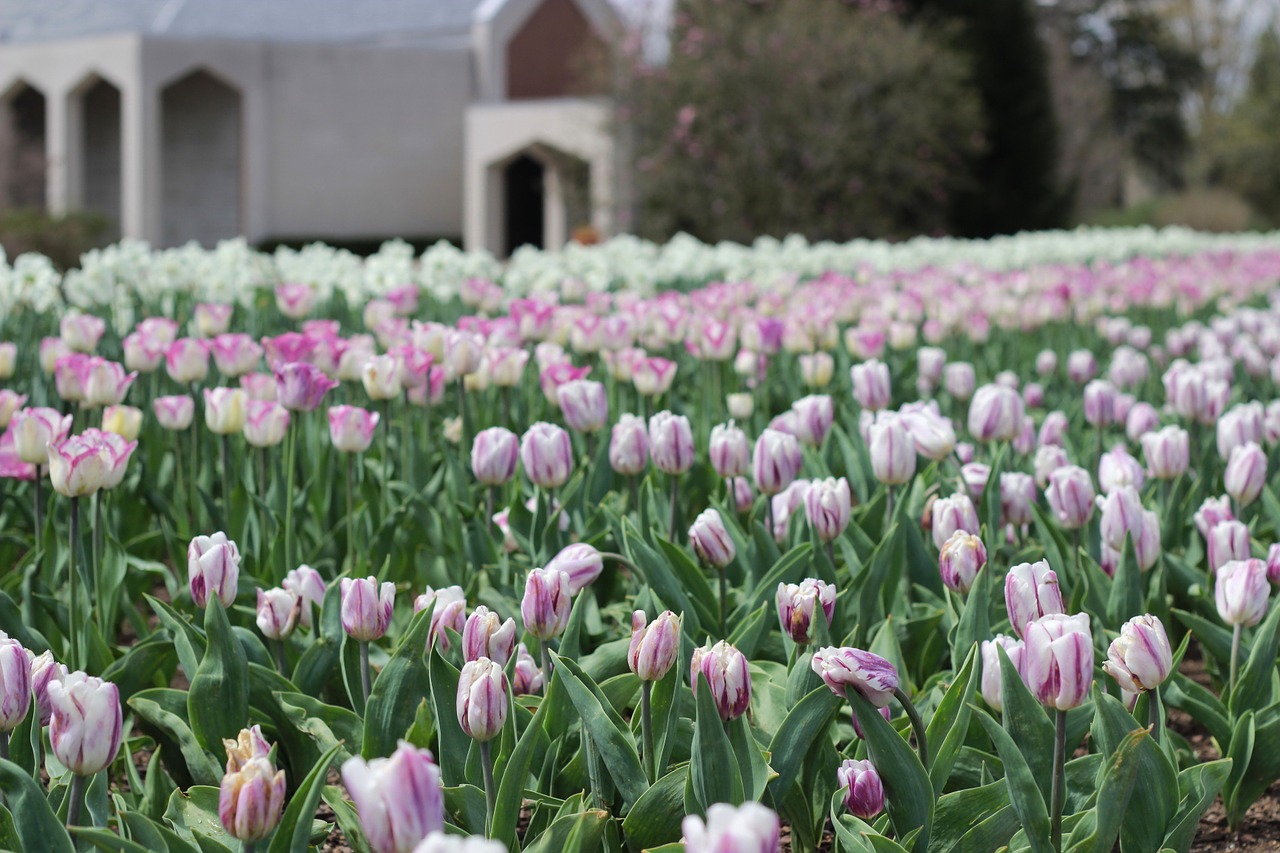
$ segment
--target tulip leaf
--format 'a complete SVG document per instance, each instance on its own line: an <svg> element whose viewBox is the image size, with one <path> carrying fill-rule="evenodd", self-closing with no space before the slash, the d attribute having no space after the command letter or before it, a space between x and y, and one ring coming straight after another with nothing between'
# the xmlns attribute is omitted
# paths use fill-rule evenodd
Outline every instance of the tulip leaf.
<svg viewBox="0 0 1280 853"><path fill-rule="evenodd" d="M1224 669L1229 665L1232 641L1232 632L1224 628L1217 622L1187 611L1173 608L1172 613L1177 620L1194 633L1197 641L1204 651L1217 660ZM1243 644L1241 650L1242 655L1246 653Z"/></svg>
<svg viewBox="0 0 1280 853"><path fill-rule="evenodd" d="M454 824L474 835L484 835L487 805L484 790L474 785L465 783L456 787L444 787L443 798L446 814Z"/></svg>
<svg viewBox="0 0 1280 853"><path fill-rule="evenodd" d="M277 692L275 697L285 718L301 733L311 738L321 750L327 750L336 745L340 746L339 757L343 760L361 753L363 727L360 718L349 709L325 704L314 697L299 693Z"/></svg>
<svg viewBox="0 0 1280 853"><path fill-rule="evenodd" d="M208 645L188 691L188 716L192 730L201 744L216 755L222 751L222 739L235 739L248 719L248 663L242 647L235 637L221 602L216 596L210 596L205 613L205 629Z"/></svg>
<svg viewBox="0 0 1280 853"><path fill-rule="evenodd" d="M463 773L471 742L458 723L456 709L456 698L460 673L442 657L438 649L432 649L429 664L431 694L439 741L439 762L445 786L454 787L465 781Z"/></svg>
<svg viewBox="0 0 1280 853"><path fill-rule="evenodd" d="M695 608L694 599L690 597L668 566L667 562L657 551L647 544L628 519L624 519L623 524L626 553L630 561L643 576L644 581L667 606L682 615L682 624L686 632L697 641L701 639L704 625L714 625L718 620L714 613L704 606Z"/></svg>
<svg viewBox="0 0 1280 853"><path fill-rule="evenodd" d="M540 743L547 740L544 726L550 705L544 700L518 740L507 761L499 779L491 831L492 837L504 843L511 850L516 850L516 832L520 809L534 754Z"/></svg>
<svg viewBox="0 0 1280 853"><path fill-rule="evenodd" d="M1208 690L1181 673L1175 671L1170 678L1161 688L1161 696L1165 704L1183 711L1205 726L1220 745L1225 746L1231 742L1232 726L1226 710L1217 697Z"/></svg>
<svg viewBox="0 0 1280 853"><path fill-rule="evenodd" d="M964 659L975 645L991 637L991 601L997 597L993 591L993 577L994 567L989 563L978 572L969 594L963 600L963 610L957 622L951 638L951 658L953 663Z"/></svg>
<svg viewBox="0 0 1280 853"><path fill-rule="evenodd" d="M1236 722L1226 756L1234 762L1223 789L1223 799L1225 804L1229 826L1233 828L1238 826L1249 804L1241 802L1240 790L1258 744L1256 718L1254 712L1246 711ZM1273 746L1269 744L1264 748L1269 749Z"/></svg>
<svg viewBox="0 0 1280 853"><path fill-rule="evenodd" d="M1152 738L1144 738L1135 745L1133 759L1138 766L1137 777L1144 781L1135 787L1120 830L1121 847L1122 851L1153 851L1159 848L1175 812L1179 798L1176 771ZM1097 689L1096 694L1096 713L1093 724L1093 737L1105 755L1115 754L1130 733L1140 728L1119 700Z"/></svg>
<svg viewBox="0 0 1280 853"><path fill-rule="evenodd" d="M175 791L171 797L164 817L181 837L195 844L205 853L211 851L231 853L240 845L227 833L220 820L218 804L220 791L218 787L206 786L192 786L187 792Z"/></svg>
<svg viewBox="0 0 1280 853"><path fill-rule="evenodd" d="M312 830L312 822L331 766L339 748L335 746L324 753L300 784L284 810L266 853L291 853L291 851L307 849Z"/></svg>
<svg viewBox="0 0 1280 853"><path fill-rule="evenodd" d="M1050 820L1045 801L1023 754L1019 750L1012 735L996 722L989 714L974 707L975 716L991 738L1004 766L1005 780L1012 803L1033 853L1054 853L1050 841Z"/></svg>
<svg viewBox="0 0 1280 853"><path fill-rule="evenodd" d="M1228 705L1232 716L1237 717L1248 710L1260 711L1271 704L1275 698L1274 682L1277 665L1277 655L1280 651L1280 606L1273 605L1265 621L1255 630L1253 642L1246 662L1239 672L1237 682L1230 694Z"/></svg>
<svg viewBox="0 0 1280 853"><path fill-rule="evenodd" d="M857 591L858 601L857 622L860 632L866 632L882 620L886 612L884 597L897 595L897 584L891 580L894 566L901 564L903 539L896 522L885 534L871 557L867 576Z"/></svg>
<svg viewBox="0 0 1280 853"><path fill-rule="evenodd" d="M576 814L564 815L559 817L525 849L526 853L582 853L599 849L609 818L608 812L597 809L589 809Z"/></svg>
<svg viewBox="0 0 1280 853"><path fill-rule="evenodd" d="M738 763L705 674L698 671L699 686L695 693L696 716L693 742L691 750L690 780L700 814L705 814L707 808L716 803L741 804L745 797Z"/></svg>
<svg viewBox="0 0 1280 853"><path fill-rule="evenodd" d="M1179 773L1179 788L1184 794L1170 829L1162 844L1162 849L1170 849L1184 853L1189 849L1199 829L1201 818L1214 802L1231 769L1231 759L1221 759L1186 768Z"/></svg>
<svg viewBox="0 0 1280 853"><path fill-rule="evenodd" d="M168 685L176 661L175 644L167 631L159 630L134 645L121 657L116 660L102 672L102 678L117 685L122 703L126 703L131 696L140 691L156 685L158 675Z"/></svg>
<svg viewBox="0 0 1280 853"><path fill-rule="evenodd" d="M646 785L645 777L630 729L621 719L595 683L574 661L551 653L556 677L560 679L580 717L585 736L589 736L608 769L611 779L623 796L624 804L623 811L627 811L644 792Z"/></svg>
<svg viewBox="0 0 1280 853"><path fill-rule="evenodd" d="M42 728L39 724L39 716L37 703L33 696L29 711L24 718L10 734L10 760L24 769L33 778L39 778Z"/></svg>
<svg viewBox="0 0 1280 853"><path fill-rule="evenodd" d="M1280 750L1262 747L1263 745L1280 743L1280 713L1273 708L1268 718L1265 711L1255 721L1255 741L1257 745L1253 750L1247 767L1231 792L1231 797L1237 811L1242 817L1247 810L1280 776Z"/></svg>
<svg viewBox="0 0 1280 853"><path fill-rule="evenodd" d="M4 805L12 812L14 829L21 842L21 849L51 853L73 853L74 847L66 831L52 810L40 785L19 766L9 761L0 759L0 789L4 794Z"/></svg>
<svg viewBox="0 0 1280 853"><path fill-rule="evenodd" d="M676 659L664 677L652 685L651 710L654 728L655 751L657 755L656 770L659 777L663 775L669 763L672 750L676 742L682 702L687 690L682 675L686 670L686 665L690 653L685 649L686 643L691 647L687 636L682 633Z"/></svg>
<svg viewBox="0 0 1280 853"><path fill-rule="evenodd" d="M886 796L886 807L896 835L901 838L917 829L921 830L914 846L916 853L923 853L929 846L936 799L932 784L916 753L872 704L855 691L849 691L849 698L863 733L871 760L880 773Z"/></svg>
<svg viewBox="0 0 1280 853"><path fill-rule="evenodd" d="M173 739L179 750L188 772L197 784L218 784L222 775L219 766L198 742L187 722L181 716L166 708L157 700L167 692L162 690L148 690L137 694L129 700L128 705L145 721Z"/></svg>
<svg viewBox="0 0 1280 853"><path fill-rule="evenodd" d="M170 630L182 669L190 680L198 670L200 660L205 651L205 639L196 629L189 620L180 614L167 603L146 595L145 597L162 624Z"/></svg>
<svg viewBox="0 0 1280 853"><path fill-rule="evenodd" d="M956 674L929 722L926 731L926 739L930 746L930 763L929 774L936 794L941 795L951 774L952 769L968 734L971 717L971 703L976 693L980 677L977 645L970 647L964 664Z"/></svg>
<svg viewBox="0 0 1280 853"><path fill-rule="evenodd" d="M770 608L765 604L761 604L756 610L752 612L744 619L738 621L731 631L729 642L749 659L755 655L758 646L768 629L773 614L769 612Z"/></svg>
<svg viewBox="0 0 1280 853"><path fill-rule="evenodd" d="M395 652L374 681L365 709L361 754L366 759L388 756L412 724L418 704L429 695L429 671L424 659L434 601L423 611L416 614L408 630L401 637Z"/></svg>
<svg viewBox="0 0 1280 853"><path fill-rule="evenodd" d="M742 780L745 801L757 801L762 796L769 781L777 775L768 764L767 760L751 731L745 716L730 721L727 725L730 742L738 762L740 776Z"/></svg>
<svg viewBox="0 0 1280 853"><path fill-rule="evenodd" d="M936 842L943 853L966 850L995 850L1006 844L1019 827L1018 820L1010 802L1008 787L1004 780L998 780L981 786L963 789L941 796L937 805L933 830ZM980 831L985 843L975 843L976 835L962 845L959 840ZM1005 819L983 827L989 818L1006 811Z"/></svg>
<svg viewBox="0 0 1280 853"><path fill-rule="evenodd" d="M1126 535L1119 563L1111 582L1106 611L1110 624L1121 625L1130 618L1141 614L1143 606L1142 573L1137 559L1132 535Z"/></svg>
<svg viewBox="0 0 1280 853"><path fill-rule="evenodd" d="M1110 853L1121 831L1139 773L1145 767L1138 755L1144 740L1150 747L1150 733L1142 728L1126 734L1099 772L1097 804L1088 814L1094 819L1083 818L1063 842L1064 849L1077 853Z"/></svg>
<svg viewBox="0 0 1280 853"><path fill-rule="evenodd" d="M778 558L760 580L754 584L750 593L730 615L731 623L737 623L762 604L766 604L774 599L778 583L795 583L800 581L808 569L812 547L810 543L805 542L797 545Z"/></svg>
<svg viewBox="0 0 1280 853"><path fill-rule="evenodd" d="M704 620L709 619L705 624L718 624L718 594L713 589L704 572L686 552L663 536L655 534L653 538L662 554L684 590L690 595L695 605L700 607L700 613L704 614Z"/></svg>
<svg viewBox="0 0 1280 853"><path fill-rule="evenodd" d="M149 853L148 848L136 842L121 837L107 830L94 828L76 826L70 830L76 839L86 841L98 849L115 853Z"/></svg>
<svg viewBox="0 0 1280 853"><path fill-rule="evenodd" d="M640 797L625 818L622 825L629 844L635 849L647 849L678 840L681 836L681 824L684 813L684 792L690 771L689 765L682 763L663 776Z"/></svg>
<svg viewBox="0 0 1280 853"><path fill-rule="evenodd" d="M339 583L328 586L320 611L313 610L313 630L316 636L295 665L291 679L301 692L311 695L318 695L330 680L334 667L338 664L345 635L341 625L341 596Z"/></svg>
<svg viewBox="0 0 1280 853"><path fill-rule="evenodd" d="M776 732L770 744L770 763L778 775L769 783L769 790L774 802L781 802L795 783L804 759L813 744L820 738L829 737L829 726L846 703L823 684L809 693L795 705Z"/></svg>
<svg viewBox="0 0 1280 853"><path fill-rule="evenodd" d="M1017 670L1009 660L1003 648L997 647L1001 667L1002 689L1002 715L1003 727L1022 754L1041 795L1047 798L1052 774L1052 753L1055 734L1054 726L1042 707L1029 692Z"/></svg>

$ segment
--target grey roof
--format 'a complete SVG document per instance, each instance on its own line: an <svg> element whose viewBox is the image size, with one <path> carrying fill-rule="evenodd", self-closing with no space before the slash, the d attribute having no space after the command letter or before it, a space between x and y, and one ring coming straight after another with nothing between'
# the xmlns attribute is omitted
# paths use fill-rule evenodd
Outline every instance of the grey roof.
<svg viewBox="0 0 1280 853"><path fill-rule="evenodd" d="M0 42L42 42L116 33L133 33L179 39L222 39L303 42L401 42L460 33L468 30L481 0L0 0Z"/></svg>

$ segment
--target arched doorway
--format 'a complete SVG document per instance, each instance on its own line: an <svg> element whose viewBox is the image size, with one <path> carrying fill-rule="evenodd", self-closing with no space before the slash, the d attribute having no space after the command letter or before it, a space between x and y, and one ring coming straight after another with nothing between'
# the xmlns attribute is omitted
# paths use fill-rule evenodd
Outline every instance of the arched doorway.
<svg viewBox="0 0 1280 853"><path fill-rule="evenodd" d="M46 207L46 100L42 93L22 80L0 95L0 208L22 208L42 210Z"/></svg>
<svg viewBox="0 0 1280 853"><path fill-rule="evenodd" d="M546 171L542 163L527 154L522 154L506 166L503 173L504 189L505 233L505 254L509 256L518 248L527 244L539 249L545 247Z"/></svg>
<svg viewBox="0 0 1280 853"><path fill-rule="evenodd" d="M106 236L110 239L118 238L121 213L121 96L119 89L107 81L94 77L79 94L82 164L82 207L87 211L98 213L108 221Z"/></svg>
<svg viewBox="0 0 1280 853"><path fill-rule="evenodd" d="M170 246L194 240L208 247L241 233L241 97L238 91L205 71L196 71L167 86L161 93L163 221L163 243Z"/></svg>

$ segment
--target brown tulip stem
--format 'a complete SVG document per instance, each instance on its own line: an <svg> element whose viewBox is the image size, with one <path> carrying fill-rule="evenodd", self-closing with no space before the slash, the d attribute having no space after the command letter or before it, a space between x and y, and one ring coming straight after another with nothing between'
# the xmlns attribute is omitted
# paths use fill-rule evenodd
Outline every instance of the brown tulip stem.
<svg viewBox="0 0 1280 853"><path fill-rule="evenodd" d="M657 758L655 751L651 704L652 682L646 680L642 682L641 705L641 719L644 767L648 781L651 785L656 782L658 773Z"/></svg>
<svg viewBox="0 0 1280 853"><path fill-rule="evenodd" d="M359 660L362 691L364 702L366 706L371 692L371 679L369 659L369 645L367 641L359 641Z"/></svg>
<svg viewBox="0 0 1280 853"><path fill-rule="evenodd" d="M1066 711L1056 710L1053 770L1050 795L1051 809L1051 840L1054 850L1062 851L1062 818L1065 801L1065 770L1066 728L1067 718Z"/></svg>
<svg viewBox="0 0 1280 853"><path fill-rule="evenodd" d="M480 753L484 782L486 801L486 813L485 836L490 838L496 809L496 789L493 772L493 764L489 741L482 741L478 744Z"/></svg>
<svg viewBox="0 0 1280 853"><path fill-rule="evenodd" d="M68 829L78 824L83 801L86 784L86 777L75 773L72 778L68 800L68 809L66 825Z"/></svg>
<svg viewBox="0 0 1280 853"><path fill-rule="evenodd" d="M1148 693L1148 718L1152 733L1153 741L1158 744L1160 739L1160 731L1163 715L1161 710L1158 686L1151 689Z"/></svg>
<svg viewBox="0 0 1280 853"><path fill-rule="evenodd" d="M894 695L905 711L909 719L917 741L917 749L921 763L926 771L929 767L929 760L925 726L916 708L904 691L899 687L894 689Z"/></svg>
<svg viewBox="0 0 1280 853"><path fill-rule="evenodd" d="M1233 630L1229 676L1229 692L1233 692L1237 681L1239 656L1242 634L1242 624L1236 623Z"/></svg>

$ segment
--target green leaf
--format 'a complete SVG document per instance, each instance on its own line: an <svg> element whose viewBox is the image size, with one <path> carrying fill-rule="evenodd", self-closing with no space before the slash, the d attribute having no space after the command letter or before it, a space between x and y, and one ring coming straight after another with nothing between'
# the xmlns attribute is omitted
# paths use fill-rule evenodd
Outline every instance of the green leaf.
<svg viewBox="0 0 1280 853"><path fill-rule="evenodd" d="M1107 603L1107 614L1112 625L1121 625L1130 618L1141 614L1143 610L1142 574L1137 559L1131 535L1126 535L1120 561L1112 581Z"/></svg>
<svg viewBox="0 0 1280 853"><path fill-rule="evenodd" d="M718 620L714 613L708 612L705 606L695 607L694 599L689 596L659 552L649 546L628 519L622 521L624 533L624 545L628 558L643 576L644 581L669 608L682 615L682 625L689 636L700 641L705 625L714 625Z"/></svg>
<svg viewBox="0 0 1280 853"><path fill-rule="evenodd" d="M931 747L929 775L936 794L941 795L951 774L952 769L968 734L971 717L971 703L976 693L980 678L978 646L974 645L970 648L964 664L956 674L926 728L926 740Z"/></svg>
<svg viewBox="0 0 1280 853"><path fill-rule="evenodd" d="M141 718L167 735L176 743L188 771L197 783L212 785L220 783L222 775L221 769L199 743L187 722L159 701L169 690L147 690L137 694L129 700L128 704Z"/></svg>
<svg viewBox="0 0 1280 853"><path fill-rule="evenodd" d="M928 776L915 752L873 705L855 691L851 691L849 697L862 730L871 760L880 772L886 795L886 807L896 835L902 837L917 829L922 829L914 847L916 853L924 853L929 844L936 797Z"/></svg>
<svg viewBox="0 0 1280 853"><path fill-rule="evenodd" d="M968 656L972 648L992 635L991 622L991 602L996 598L992 588L993 581L992 576L994 569L988 563L978 574L969 595L964 599L963 611L960 616L951 638L951 653L952 661L959 661Z"/></svg>
<svg viewBox="0 0 1280 853"><path fill-rule="evenodd" d="M544 727L550 704L544 700L517 742L498 781L494 815L491 829L492 837L506 844L509 849L516 850L516 831L522 799L534 754L540 743L547 740Z"/></svg>
<svg viewBox="0 0 1280 853"><path fill-rule="evenodd" d="M1011 802L1019 818L1033 853L1054 853L1050 841L1050 819L1044 798L1035 782L1027 761L1016 745L1013 737L988 714L975 707L976 717L991 738L1002 761Z"/></svg>
<svg viewBox="0 0 1280 853"><path fill-rule="evenodd" d="M1236 721L1227 755L1233 762L1231 770L1223 790L1223 798L1225 802L1229 827L1234 828L1239 826L1248 804L1241 801L1240 790L1257 744L1256 733L1256 720L1254 712L1248 711ZM1268 744L1265 749L1273 749L1274 745Z"/></svg>
<svg viewBox="0 0 1280 853"><path fill-rule="evenodd" d="M283 813L279 824L275 831L266 853L290 853L294 851L307 849L312 829L312 823L331 765L339 749L335 746L327 751L314 766L298 787Z"/></svg>
<svg viewBox="0 0 1280 853"><path fill-rule="evenodd" d="M1220 745L1224 746L1230 743L1231 739L1232 726L1226 710L1218 699L1208 690L1181 673L1175 671L1171 677L1161 688L1161 697L1167 705L1183 711L1205 726Z"/></svg>
<svg viewBox="0 0 1280 853"><path fill-rule="evenodd" d="M844 705L842 700L824 685L810 692L790 711L770 743L770 764L779 775L769 783L769 792L774 802L782 802L796 781L803 761L815 741L828 735L829 726Z"/></svg>
<svg viewBox="0 0 1280 853"><path fill-rule="evenodd" d="M13 814L14 828L23 845L21 849L48 853L74 853L74 847L65 829L52 810L39 784L19 766L7 760L0 760L0 789L4 794L5 804Z"/></svg>
<svg viewBox="0 0 1280 853"><path fill-rule="evenodd" d="M743 786L744 801L758 801L763 794L769 781L776 775L768 765L765 756L750 730L745 715L729 722L727 726L730 741L736 757Z"/></svg>
<svg viewBox="0 0 1280 853"><path fill-rule="evenodd" d="M1047 798L1052 774L1052 756L1055 733L1054 724L1050 721L1043 708L1029 692L1017 671L1002 648L998 648L1002 677L1002 716L1003 726L1022 754L1041 795Z"/></svg>
<svg viewBox="0 0 1280 853"><path fill-rule="evenodd" d="M101 829L77 826L71 828L71 833L77 838L88 842L98 849L115 853L150 853L146 847L133 841L125 839L107 830Z"/></svg>
<svg viewBox="0 0 1280 853"><path fill-rule="evenodd" d="M430 673L424 659L433 605L415 615L408 631L401 637L395 652L375 680L365 709L362 743L362 756L366 759L388 756L413 723L417 708L421 701L428 697Z"/></svg>
<svg viewBox="0 0 1280 853"><path fill-rule="evenodd" d="M165 818L179 835L192 841L204 852L231 853L241 846L225 830L218 815L219 788L210 786L193 786L186 792L174 791L165 813Z"/></svg>
<svg viewBox="0 0 1280 853"><path fill-rule="evenodd" d="M1175 769L1161 750L1149 736L1136 743L1132 759L1137 767L1136 776L1144 781L1134 789L1120 829L1121 849L1126 852L1159 850L1179 801L1178 783ZM1118 699L1098 690L1095 697L1096 711L1093 726L1094 738L1099 744L1104 754L1113 755L1133 731L1143 730Z"/></svg>
<svg viewBox="0 0 1280 853"><path fill-rule="evenodd" d="M1095 817L1094 821L1082 820L1064 841L1064 847L1075 853L1110 853L1120 832L1139 772L1144 766L1139 757L1140 745L1145 741L1150 745L1150 733L1145 729L1138 729L1125 736L1100 772L1100 780L1097 804L1092 811Z"/></svg>
<svg viewBox="0 0 1280 853"><path fill-rule="evenodd" d="M205 639L196 629L189 620L166 603L150 596L144 596L161 622L170 631L180 663L188 678L192 678L198 670L200 660L205 650Z"/></svg>
<svg viewBox="0 0 1280 853"><path fill-rule="evenodd" d="M464 781L464 769L471 742L458 724L456 712L456 700L459 672L442 657L438 649L432 649L429 664L431 692L439 738L439 763L445 785L451 787L456 786Z"/></svg>
<svg viewBox="0 0 1280 853"><path fill-rule="evenodd" d="M558 818L526 848L526 853L580 853L599 849L610 816L604 811L592 809L571 815L565 815Z"/></svg>
<svg viewBox="0 0 1280 853"><path fill-rule="evenodd" d="M1163 842L1162 849L1171 849L1180 853L1188 851L1199 829L1200 820L1216 799L1231 770L1231 759L1220 759L1184 769L1179 775L1179 788L1186 792L1179 806L1171 827Z"/></svg>
<svg viewBox="0 0 1280 853"><path fill-rule="evenodd" d="M1007 784L1001 779L982 786L964 789L943 795L938 801L933 830L935 841L942 851L957 850L995 850L1007 843L1019 827L1018 819L1011 805ZM988 819L1005 812L1005 819L987 824ZM980 831L986 843L976 844L974 833ZM962 846L960 839L968 837Z"/></svg>
<svg viewBox="0 0 1280 853"><path fill-rule="evenodd" d="M1247 710L1261 711L1275 700L1274 684L1277 662L1277 655L1280 651L1280 606L1272 606L1266 620L1256 629L1247 662L1239 673L1235 687L1231 692L1228 704L1232 716L1237 717Z"/></svg>
<svg viewBox="0 0 1280 853"><path fill-rule="evenodd" d="M689 765L682 763L661 778L640 797L627 815L622 824L625 835L633 849L647 849L680 840L681 834L681 824L684 813L684 793L689 774Z"/></svg>
<svg viewBox="0 0 1280 853"><path fill-rule="evenodd" d="M248 663L242 647L234 635L221 602L216 596L210 596L205 613L205 629L208 645L188 691L188 717L192 731L205 748L216 754L222 750L222 739L235 739L248 720Z"/></svg>
<svg viewBox="0 0 1280 853"><path fill-rule="evenodd" d="M704 573L686 552L661 535L654 538L659 549L666 558L668 566L681 586L690 597L706 625L718 625L718 593L713 590Z"/></svg>
<svg viewBox="0 0 1280 853"><path fill-rule="evenodd" d="M690 776L693 793L703 815L711 804L720 803L741 804L744 799L743 785L737 760L717 708L705 674L699 671L698 678L701 685L695 692L696 717L691 755Z"/></svg>

